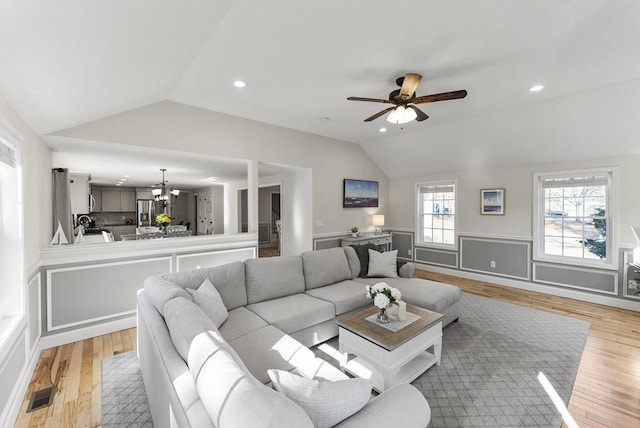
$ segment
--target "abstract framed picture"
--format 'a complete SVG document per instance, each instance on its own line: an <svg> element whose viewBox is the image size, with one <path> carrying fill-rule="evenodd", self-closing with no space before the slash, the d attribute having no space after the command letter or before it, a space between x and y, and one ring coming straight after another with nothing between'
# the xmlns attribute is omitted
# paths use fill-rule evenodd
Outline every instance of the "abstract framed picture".
<svg viewBox="0 0 640 428"><path fill-rule="evenodd" d="M505 215L505 188L495 188L493 189L481 189L481 215Z"/></svg>
<svg viewBox="0 0 640 428"><path fill-rule="evenodd" d="M378 207L379 191L379 183L376 181L372 181L353 179L344 179L343 188L343 208L355 208Z"/></svg>

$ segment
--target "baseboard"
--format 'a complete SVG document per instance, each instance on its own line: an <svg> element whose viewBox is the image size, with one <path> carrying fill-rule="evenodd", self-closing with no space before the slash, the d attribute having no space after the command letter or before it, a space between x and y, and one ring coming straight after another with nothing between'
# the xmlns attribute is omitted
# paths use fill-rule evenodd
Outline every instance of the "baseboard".
<svg viewBox="0 0 640 428"><path fill-rule="evenodd" d="M640 302L634 302L611 297L582 292L574 290L556 287L548 286L536 283L517 280L460 270L434 266L413 262L417 269L444 274L491 283L508 287L531 291L593 303L612 307L640 312Z"/></svg>
<svg viewBox="0 0 640 428"><path fill-rule="evenodd" d="M31 379L36 367L41 351L40 344L40 339L38 339L31 351L29 358L28 364L24 367L12 394L10 395L8 404L7 402L5 417L0 419L5 421L6 426L14 426L20 411L25 395L27 392Z"/></svg>
<svg viewBox="0 0 640 428"><path fill-rule="evenodd" d="M136 314L132 315L132 316L109 322L99 324L83 328L41 337L40 342L40 349L45 349L83 340L90 338L131 328L136 326Z"/></svg>

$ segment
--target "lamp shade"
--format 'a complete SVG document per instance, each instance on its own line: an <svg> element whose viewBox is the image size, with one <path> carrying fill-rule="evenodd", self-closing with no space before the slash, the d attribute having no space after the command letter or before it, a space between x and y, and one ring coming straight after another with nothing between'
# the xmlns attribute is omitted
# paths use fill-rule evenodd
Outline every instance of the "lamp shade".
<svg viewBox="0 0 640 428"><path fill-rule="evenodd" d="M384 226L385 222L385 216L383 215L373 215L372 222L373 226L380 227L380 226Z"/></svg>
<svg viewBox="0 0 640 428"><path fill-rule="evenodd" d="M401 105L400 105L390 113L387 118L388 122L396 124L404 124L412 121L417 118L417 113L411 108L407 108Z"/></svg>

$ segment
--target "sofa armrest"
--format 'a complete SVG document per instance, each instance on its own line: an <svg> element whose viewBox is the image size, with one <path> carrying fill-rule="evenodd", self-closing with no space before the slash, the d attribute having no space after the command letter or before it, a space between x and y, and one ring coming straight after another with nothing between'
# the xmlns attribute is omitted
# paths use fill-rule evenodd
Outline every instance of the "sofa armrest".
<svg viewBox="0 0 640 428"><path fill-rule="evenodd" d="M386 391L368 402L360 411L340 423L335 427L346 428L357 428L380 425L380 421L392 421L391 426L407 428L425 428L430 421L431 415L430 407L426 399L416 388L409 384L402 384Z"/></svg>
<svg viewBox="0 0 640 428"><path fill-rule="evenodd" d="M400 267L398 271L399 276L405 278L414 278L415 266L412 262L408 262L400 266Z"/></svg>

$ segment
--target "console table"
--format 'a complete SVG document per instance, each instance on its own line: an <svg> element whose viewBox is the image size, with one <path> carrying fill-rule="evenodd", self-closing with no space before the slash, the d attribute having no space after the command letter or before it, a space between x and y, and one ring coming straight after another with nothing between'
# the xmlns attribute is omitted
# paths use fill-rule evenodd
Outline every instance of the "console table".
<svg viewBox="0 0 640 428"><path fill-rule="evenodd" d="M392 246L392 233L383 233L381 234L363 234L357 237L346 237L341 239L341 247L344 247L352 245L364 245L370 243L375 245L383 251L390 251Z"/></svg>

